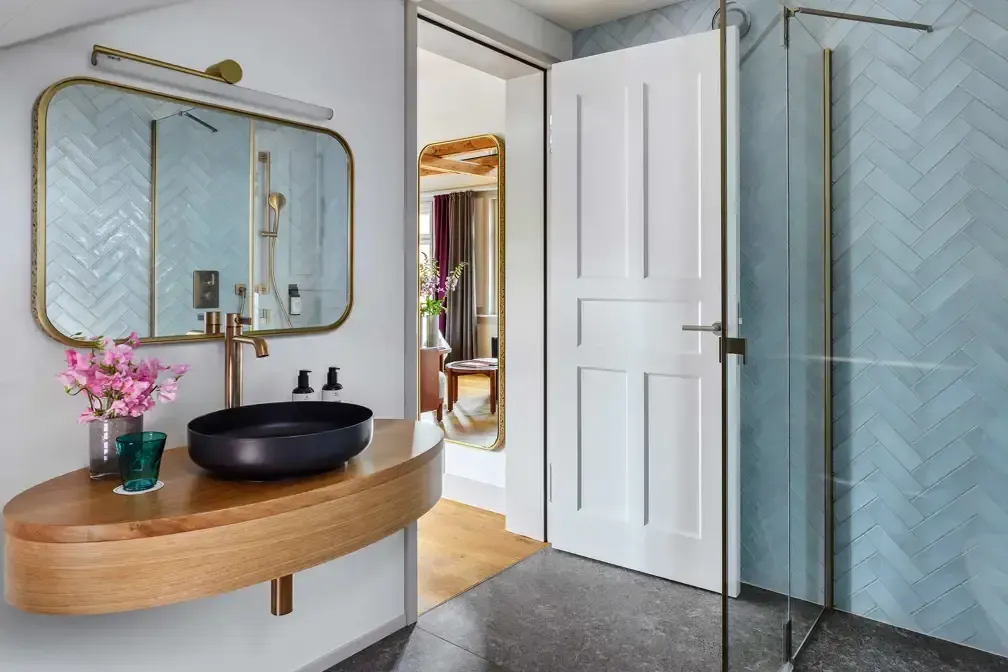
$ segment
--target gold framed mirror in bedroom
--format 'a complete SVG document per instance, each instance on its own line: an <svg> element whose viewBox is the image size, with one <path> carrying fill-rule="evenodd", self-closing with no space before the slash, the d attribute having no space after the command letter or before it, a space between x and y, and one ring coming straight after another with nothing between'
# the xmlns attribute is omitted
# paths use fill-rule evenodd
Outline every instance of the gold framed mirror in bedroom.
<svg viewBox="0 0 1008 672"><path fill-rule="evenodd" d="M485 450L499 450L504 444L505 388L505 286L504 261L505 215L505 154L503 140L489 134L429 144L420 151L418 161L418 243L419 295L418 418L441 426L448 441Z"/></svg>

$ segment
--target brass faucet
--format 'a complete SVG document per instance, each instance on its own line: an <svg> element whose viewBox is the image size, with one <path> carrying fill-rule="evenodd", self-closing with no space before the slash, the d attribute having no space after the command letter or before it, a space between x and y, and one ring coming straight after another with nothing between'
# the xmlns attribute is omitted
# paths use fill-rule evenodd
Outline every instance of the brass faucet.
<svg viewBox="0 0 1008 672"><path fill-rule="evenodd" d="M243 335L243 327L251 324L251 318L243 316L239 313L226 313L224 320L223 329L225 340L225 382L224 386L225 408L239 407L242 403L243 379L243 345L253 346L256 358L263 358L269 355L268 343L261 337ZM286 575L271 580L271 613L276 616L282 616L291 613L293 608L293 575ZM205 313L205 334L220 334L222 329L219 311Z"/></svg>
<svg viewBox="0 0 1008 672"><path fill-rule="evenodd" d="M242 406L243 374L243 345L249 345L253 347L257 358L263 358L269 355L268 343L261 337L243 335L243 326L251 324L251 319L236 313L226 313L222 330L225 337L225 375L224 386L225 408ZM207 313L205 324L205 332L209 334L220 334L222 329L218 313Z"/></svg>

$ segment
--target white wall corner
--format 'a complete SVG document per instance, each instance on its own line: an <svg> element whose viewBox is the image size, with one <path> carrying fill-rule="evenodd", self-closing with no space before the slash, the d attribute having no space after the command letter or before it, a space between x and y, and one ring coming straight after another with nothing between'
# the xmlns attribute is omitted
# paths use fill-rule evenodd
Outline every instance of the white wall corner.
<svg viewBox="0 0 1008 672"><path fill-rule="evenodd" d="M414 0L421 14L436 19L468 34L477 36L493 45L545 67L557 62L571 60L573 52L573 34L510 0Z"/></svg>

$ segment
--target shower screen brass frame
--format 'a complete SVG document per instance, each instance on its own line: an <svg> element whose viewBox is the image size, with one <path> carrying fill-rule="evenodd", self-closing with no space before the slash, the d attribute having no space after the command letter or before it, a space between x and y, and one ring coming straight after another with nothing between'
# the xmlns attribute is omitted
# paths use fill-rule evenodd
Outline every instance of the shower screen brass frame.
<svg viewBox="0 0 1008 672"><path fill-rule="evenodd" d="M354 296L354 157L349 145L342 135L330 129L197 100L166 94L151 90L87 77L74 77L59 81L47 88L38 98L33 109L33 174L32 183L33 195L31 273L31 306L33 317L43 331L54 340L71 347L86 348L90 342L76 339L59 331L48 318L46 300L46 153L48 108L55 95L67 87L80 84L104 87L126 93L223 112L247 118L252 122L261 121L287 126L332 137L342 146L347 158L347 223L348 235L347 258L347 306L338 320L327 325L247 332L262 336L276 336L321 333L335 330L343 324L352 312ZM145 337L140 342L161 344L195 342L222 338L222 335L192 334ZM151 215L151 230L156 232L156 217L152 208ZM254 178L250 168L250 189ZM151 156L153 174L155 156ZM152 268L155 262L153 256L150 261Z"/></svg>
<svg viewBox="0 0 1008 672"><path fill-rule="evenodd" d="M506 362L505 323L505 229L506 218L505 177L505 150L503 140L492 134L487 134L431 143L425 146L418 155L417 172L417 217L419 222L420 207L421 161L425 153L441 145L454 144L477 140L491 140L498 156L497 177L497 233L495 241L497 253L497 272L496 276L498 356L497 387L497 436L493 445L487 446L449 439L453 443L484 450L494 451L503 445L505 438L505 392L504 375ZM420 417L420 365L418 356L417 361L417 417ZM417 287L419 287L419 272L420 260L418 231L416 260L417 264ZM417 333L419 337L420 315L418 306L417 315Z"/></svg>
<svg viewBox="0 0 1008 672"><path fill-rule="evenodd" d="M823 216L824 228L823 243L824 300L823 307L825 360L824 365L824 465L826 469L824 493L825 528L824 543L825 567L825 579L824 608L828 610L834 609L834 549L835 545L834 514L833 422L832 417L833 388L832 379L833 355L832 314L833 265L832 260L832 117L833 108L832 97L832 50L826 48L823 53L823 75L824 79L822 108L824 129L823 142L823 183L824 207Z"/></svg>
<svg viewBox="0 0 1008 672"><path fill-rule="evenodd" d="M799 14L842 20L848 20L879 25L912 29L930 33L935 29L929 24L920 23L877 17L804 7L785 8L786 19Z"/></svg>
<svg viewBox="0 0 1008 672"><path fill-rule="evenodd" d="M727 61L727 0L719 0L720 14L719 27L720 91L720 161L721 167L720 194L720 226L721 230L720 265L721 324L728 325L728 170L728 109L727 90L728 86ZM722 535L721 541L722 581L721 668L723 672L729 672L729 523L728 463L729 453L727 420L728 416L728 357L721 355L721 454L722 476L721 489Z"/></svg>

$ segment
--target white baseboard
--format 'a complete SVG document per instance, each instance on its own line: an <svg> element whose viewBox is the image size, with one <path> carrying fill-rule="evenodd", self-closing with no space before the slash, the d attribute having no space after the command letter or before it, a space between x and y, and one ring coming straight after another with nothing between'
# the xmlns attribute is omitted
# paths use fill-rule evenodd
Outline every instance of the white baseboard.
<svg viewBox="0 0 1008 672"><path fill-rule="evenodd" d="M407 626L405 614L393 619L373 630L342 646L330 653L301 668L296 672L324 672L337 664Z"/></svg>
<svg viewBox="0 0 1008 672"><path fill-rule="evenodd" d="M505 488L448 473L443 475L443 486L442 497L478 508L491 511L502 515L506 514L506 505Z"/></svg>

